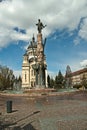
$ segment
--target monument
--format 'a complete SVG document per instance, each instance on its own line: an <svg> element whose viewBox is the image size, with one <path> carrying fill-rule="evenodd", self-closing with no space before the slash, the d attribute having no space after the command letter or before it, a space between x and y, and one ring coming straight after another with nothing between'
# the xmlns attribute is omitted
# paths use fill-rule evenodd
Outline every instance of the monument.
<svg viewBox="0 0 87 130"><path fill-rule="evenodd" d="M46 41L46 39L44 43L43 44L42 35L42 29L45 28L46 24L45 27L42 22L41 22L39 18L37 25L36 23L38 31L37 38L37 62L38 70L36 70L36 74L37 72L36 77L37 75L36 80L36 84L37 82L36 87L39 88L37 87L41 88L45 88L46 85L45 84L46 80L45 82L46 78L45 75L45 71L47 67L46 63L44 62L45 60L44 49Z"/></svg>
<svg viewBox="0 0 87 130"><path fill-rule="evenodd" d="M23 58L22 71L22 88L46 88L47 86L47 69L46 58L44 53L44 49L46 42L46 38L43 42L43 38L42 31L46 26L47 25L43 25L43 23L39 20L41 19L38 19L38 23L36 24L38 33L37 34L37 42L35 42L35 40L34 35L31 42L26 51L26 52L23 57L24 59Z"/></svg>

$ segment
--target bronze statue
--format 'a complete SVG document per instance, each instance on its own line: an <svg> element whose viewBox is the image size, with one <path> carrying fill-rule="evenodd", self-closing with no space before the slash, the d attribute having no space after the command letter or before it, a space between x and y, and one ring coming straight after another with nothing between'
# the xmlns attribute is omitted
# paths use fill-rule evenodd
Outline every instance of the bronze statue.
<svg viewBox="0 0 87 130"><path fill-rule="evenodd" d="M46 25L42 25L44 24L39 20L41 19L38 19L38 23L35 25L37 25L38 33L41 33L41 30L46 27Z"/></svg>

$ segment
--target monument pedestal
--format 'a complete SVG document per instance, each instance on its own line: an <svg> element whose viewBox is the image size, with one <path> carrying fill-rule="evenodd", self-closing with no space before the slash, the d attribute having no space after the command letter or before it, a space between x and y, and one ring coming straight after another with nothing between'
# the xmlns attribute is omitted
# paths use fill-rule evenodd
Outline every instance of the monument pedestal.
<svg viewBox="0 0 87 130"><path fill-rule="evenodd" d="M49 93L53 92L57 92L57 90L53 88L44 88L46 89L42 88L37 88L33 89L28 89L23 92L30 95L31 96L35 96L33 95L37 96L40 95L38 96L45 95L49 95Z"/></svg>
<svg viewBox="0 0 87 130"><path fill-rule="evenodd" d="M45 89L46 88L45 85L36 85L36 89Z"/></svg>

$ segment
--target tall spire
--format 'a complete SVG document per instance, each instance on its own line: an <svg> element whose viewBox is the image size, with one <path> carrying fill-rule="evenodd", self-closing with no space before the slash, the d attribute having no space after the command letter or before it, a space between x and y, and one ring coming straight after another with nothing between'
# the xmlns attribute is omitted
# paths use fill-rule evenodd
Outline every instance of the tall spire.
<svg viewBox="0 0 87 130"><path fill-rule="evenodd" d="M34 44L35 40L34 34L33 33L32 41Z"/></svg>

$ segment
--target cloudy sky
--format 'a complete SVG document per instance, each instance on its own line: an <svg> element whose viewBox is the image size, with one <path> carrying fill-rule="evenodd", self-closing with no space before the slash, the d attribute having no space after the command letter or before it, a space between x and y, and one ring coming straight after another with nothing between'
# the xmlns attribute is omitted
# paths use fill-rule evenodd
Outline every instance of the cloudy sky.
<svg viewBox="0 0 87 130"><path fill-rule="evenodd" d="M47 59L48 70L52 75L57 74L60 69L62 73L65 73L66 67L68 65L70 66L72 71L75 71L87 65L87 0L46 0L48 1L42 0L0 0L0 63L1 65L5 65L13 69L15 74L19 74L21 71L22 61L22 57L25 52L26 47L28 46L29 42L32 38L33 34L37 37L37 29L36 24L39 18L43 22L44 26L46 23L47 27L42 30L43 35L43 40L46 36L47 40L45 48L46 59Z"/></svg>

